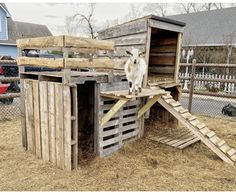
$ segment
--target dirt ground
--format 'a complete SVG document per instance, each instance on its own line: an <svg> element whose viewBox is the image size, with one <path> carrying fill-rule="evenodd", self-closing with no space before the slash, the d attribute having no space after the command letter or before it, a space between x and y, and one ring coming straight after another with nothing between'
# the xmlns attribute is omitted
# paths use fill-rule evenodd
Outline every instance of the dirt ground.
<svg viewBox="0 0 236 195"><path fill-rule="evenodd" d="M77 170L70 173L58 169L49 163L38 160L32 155L22 149L21 144L20 119L16 120L0 122L0 191L78 191L156 191L231 191L236 190L236 167L231 166L223 162L203 144L199 142L181 151L164 145L153 142L145 138L128 144L117 153L109 157L103 158L97 158L88 164L84 165ZM223 138L232 146L236 147L236 122L224 120L201 117L199 119L207 124L218 133L219 137ZM156 131L158 127L154 126L151 131Z"/></svg>

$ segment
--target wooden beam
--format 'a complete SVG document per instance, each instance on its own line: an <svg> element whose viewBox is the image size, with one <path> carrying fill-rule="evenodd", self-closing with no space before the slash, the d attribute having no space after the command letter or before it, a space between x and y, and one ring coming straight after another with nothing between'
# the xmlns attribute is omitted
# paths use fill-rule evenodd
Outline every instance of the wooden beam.
<svg viewBox="0 0 236 195"><path fill-rule="evenodd" d="M178 33L177 46L176 52L175 65L174 80L177 84L178 81L178 76L180 65L180 53L182 41L182 33Z"/></svg>
<svg viewBox="0 0 236 195"><path fill-rule="evenodd" d="M151 19L149 19L149 26L151 27L165 30L177 32L182 32L184 31L184 27L173 24L172 24L165 22L160 21Z"/></svg>
<svg viewBox="0 0 236 195"><path fill-rule="evenodd" d="M120 99L110 110L109 112L105 114L101 120L100 126L103 127L114 115L125 103L127 103L128 100L122 99Z"/></svg>
<svg viewBox="0 0 236 195"><path fill-rule="evenodd" d="M18 48L25 49L34 49L49 48L58 47L62 47L64 46L63 41L63 36L48 36L46 37L28 38L23 39L19 39L16 41L17 45Z"/></svg>
<svg viewBox="0 0 236 195"><path fill-rule="evenodd" d="M67 36L63 35L64 36L57 36L39 37L35 38L19 39L17 41L17 47L23 49L52 49L69 48L88 48L93 49L110 50L114 50L114 42L112 41L106 41L88 38L71 36Z"/></svg>
<svg viewBox="0 0 236 195"><path fill-rule="evenodd" d="M65 67L70 68L82 68L86 67L89 68L96 68L113 69L118 69L123 70L124 68L124 61L122 60L117 59L103 58L99 58L91 60L84 58L68 58L66 59L65 60Z"/></svg>
<svg viewBox="0 0 236 195"><path fill-rule="evenodd" d="M81 37L69 36L65 36L65 43L64 47L84 48L98 49L105 50L114 50L114 42L112 41L102 40L87 38Z"/></svg>
<svg viewBox="0 0 236 195"><path fill-rule="evenodd" d="M138 111L138 115L137 119L138 119L147 111L152 107L150 106L153 106L158 100L161 96L159 95L155 96L153 98L149 99L147 103Z"/></svg>
<svg viewBox="0 0 236 195"><path fill-rule="evenodd" d="M61 58L56 59L52 58L42 58L26 57L18 57L17 60L17 64L20 66L29 66L44 67L59 68L63 68L64 66L64 60Z"/></svg>

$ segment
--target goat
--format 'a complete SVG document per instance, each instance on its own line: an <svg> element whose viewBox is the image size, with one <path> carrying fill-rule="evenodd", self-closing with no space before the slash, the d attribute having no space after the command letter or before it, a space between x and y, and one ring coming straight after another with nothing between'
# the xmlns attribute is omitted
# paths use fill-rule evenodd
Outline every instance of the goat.
<svg viewBox="0 0 236 195"><path fill-rule="evenodd" d="M222 110L222 114L230 116L236 116L236 108L230 104L229 104L225 106L224 106Z"/></svg>
<svg viewBox="0 0 236 195"><path fill-rule="evenodd" d="M125 66L125 71L126 77L129 83L129 95L131 95L134 91L136 96L139 94L137 93L142 91L142 82L147 70L147 65L143 57L141 57L142 52L141 54L138 49L133 49L130 51L126 51L126 53L130 55L129 59L126 61Z"/></svg>

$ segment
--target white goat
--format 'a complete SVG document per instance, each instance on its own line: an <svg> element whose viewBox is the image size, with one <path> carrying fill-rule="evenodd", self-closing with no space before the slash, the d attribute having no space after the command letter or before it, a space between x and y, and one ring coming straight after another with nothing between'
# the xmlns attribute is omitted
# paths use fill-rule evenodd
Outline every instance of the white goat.
<svg viewBox="0 0 236 195"><path fill-rule="evenodd" d="M137 95L139 90L140 93L142 90L142 82L145 74L147 70L147 66L145 61L143 57L141 57L141 54L138 49L133 49L130 51L126 51L130 56L125 65L125 71L127 79L129 83L129 94L132 94L134 91L136 96Z"/></svg>

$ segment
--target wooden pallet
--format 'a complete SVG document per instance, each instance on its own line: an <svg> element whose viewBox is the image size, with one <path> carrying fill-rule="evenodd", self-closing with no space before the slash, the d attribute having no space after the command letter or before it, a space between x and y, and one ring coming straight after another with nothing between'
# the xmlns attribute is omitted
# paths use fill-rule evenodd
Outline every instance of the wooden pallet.
<svg viewBox="0 0 236 195"><path fill-rule="evenodd" d="M186 129L184 129L180 131L168 132L162 133L164 132L156 132L154 136L152 135L148 137L147 138L153 141L159 142L179 149L183 149L199 141L200 139L195 135L188 130Z"/></svg>
<svg viewBox="0 0 236 195"><path fill-rule="evenodd" d="M215 132L208 129L206 125L197 120L197 118L191 114L185 109L181 106L179 102L175 101L170 94L167 94L158 99L158 102L177 119L186 127L198 138L216 154L224 161L230 164L234 165L234 164L236 160L236 150L227 145L225 141L216 136Z"/></svg>
<svg viewBox="0 0 236 195"><path fill-rule="evenodd" d="M77 119L77 89L60 83L40 81L28 79L24 79L24 86L23 90L25 98L24 100L25 110L25 117L26 131L23 135L27 143L26 149L31 153L35 155L36 157L45 161L51 162L61 169L71 170L77 168L78 144Z"/></svg>

